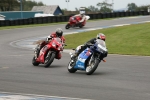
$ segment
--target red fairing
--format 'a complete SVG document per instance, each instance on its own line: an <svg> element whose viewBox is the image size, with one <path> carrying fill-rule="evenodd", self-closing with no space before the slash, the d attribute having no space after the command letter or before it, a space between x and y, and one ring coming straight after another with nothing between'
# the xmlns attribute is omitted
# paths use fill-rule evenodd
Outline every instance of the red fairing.
<svg viewBox="0 0 150 100"><path fill-rule="evenodd" d="M75 17L70 17L69 22L70 24L74 24L78 23L81 19L81 17L77 16Z"/></svg>
<svg viewBox="0 0 150 100"><path fill-rule="evenodd" d="M69 21L67 25L66 24L66 29L69 29L71 27L80 27L80 28L84 26L85 26L86 22L86 21L85 19L82 23L81 21L81 25L79 26L80 19L81 20L83 19L79 16L74 16L76 17L73 16L69 18Z"/></svg>
<svg viewBox="0 0 150 100"><path fill-rule="evenodd" d="M56 38L52 38L52 40L40 50L40 53L37 59L36 60L37 62L44 63L45 61L45 57L47 54L49 50L50 50L56 53L56 57L54 58L59 59L61 59L61 51L63 51L63 44L61 39L57 37Z"/></svg>

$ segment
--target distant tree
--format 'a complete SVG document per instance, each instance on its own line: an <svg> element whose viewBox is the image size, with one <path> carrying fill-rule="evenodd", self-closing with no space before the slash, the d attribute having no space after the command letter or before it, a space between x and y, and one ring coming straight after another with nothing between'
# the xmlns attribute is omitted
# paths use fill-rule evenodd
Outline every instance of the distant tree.
<svg viewBox="0 0 150 100"><path fill-rule="evenodd" d="M66 8L65 8L63 9L61 9L63 13L64 15L67 10Z"/></svg>
<svg viewBox="0 0 150 100"><path fill-rule="evenodd" d="M112 10L112 4L107 3L108 1L109 0L105 0L102 2L97 3L97 6L100 7L100 12L111 12Z"/></svg>
<svg viewBox="0 0 150 100"><path fill-rule="evenodd" d="M88 6L90 7L86 8L88 10L86 11L97 12L100 10L94 6L90 5L92 6Z"/></svg>
<svg viewBox="0 0 150 100"><path fill-rule="evenodd" d="M0 10L3 11L13 11L15 7L19 6L19 4L18 0L0 0Z"/></svg>
<svg viewBox="0 0 150 100"><path fill-rule="evenodd" d="M137 11L138 6L134 3L130 3L127 5L128 11Z"/></svg>
<svg viewBox="0 0 150 100"><path fill-rule="evenodd" d="M140 6L136 9L139 11L147 11L148 9L149 6L150 8L150 5L143 5L141 6Z"/></svg>
<svg viewBox="0 0 150 100"><path fill-rule="evenodd" d="M67 11L67 9L65 7L64 9L60 9L63 11Z"/></svg>
<svg viewBox="0 0 150 100"><path fill-rule="evenodd" d="M38 2L29 0L23 0L23 10L26 11L30 11L33 7L34 6L43 6L46 5L41 2L42 1Z"/></svg>
<svg viewBox="0 0 150 100"><path fill-rule="evenodd" d="M75 11L79 11L79 9L77 8L75 8Z"/></svg>
<svg viewBox="0 0 150 100"><path fill-rule="evenodd" d="M0 10L3 11L16 11L20 10L20 5L21 1L19 0L0 0ZM41 2L38 2L30 0L22 0L22 5L23 9L21 10L26 11L30 11L33 7L34 6L43 6L45 5Z"/></svg>

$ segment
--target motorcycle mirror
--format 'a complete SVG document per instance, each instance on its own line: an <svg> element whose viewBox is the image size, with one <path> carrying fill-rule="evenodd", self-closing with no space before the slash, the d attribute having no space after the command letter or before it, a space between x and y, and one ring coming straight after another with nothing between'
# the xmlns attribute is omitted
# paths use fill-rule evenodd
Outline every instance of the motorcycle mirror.
<svg viewBox="0 0 150 100"><path fill-rule="evenodd" d="M73 54L72 52L68 53L71 55L72 58Z"/></svg>

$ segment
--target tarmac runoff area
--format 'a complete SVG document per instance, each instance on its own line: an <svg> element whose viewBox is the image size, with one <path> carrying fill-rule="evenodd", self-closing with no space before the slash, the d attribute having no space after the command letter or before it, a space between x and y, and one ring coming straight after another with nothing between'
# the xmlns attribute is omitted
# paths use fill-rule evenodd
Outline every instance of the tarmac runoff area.
<svg viewBox="0 0 150 100"><path fill-rule="evenodd" d="M29 94L18 94L12 93L0 92L0 100L91 100L89 99L73 98L66 97L52 96L37 95ZM33 50L35 49L36 45L33 43L36 41L44 39L44 38L48 36L43 36L45 37L38 37L23 39L14 41L10 43L11 46L24 49ZM96 28L87 29L83 30L79 30L75 32L67 33L64 34L72 34L81 32L85 32L87 31L101 29L113 27L125 26L126 25L136 24L150 22L150 21L143 21L145 22L140 22L127 24L117 25L108 26ZM63 52L68 53L72 51L71 49L64 49ZM115 53L114 55L116 55ZM125 54L124 56L126 56Z"/></svg>

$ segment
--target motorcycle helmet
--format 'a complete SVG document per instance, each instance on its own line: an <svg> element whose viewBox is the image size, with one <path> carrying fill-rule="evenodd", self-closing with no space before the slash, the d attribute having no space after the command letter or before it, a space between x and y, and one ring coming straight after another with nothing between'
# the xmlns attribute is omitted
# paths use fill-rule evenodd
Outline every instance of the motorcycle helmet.
<svg viewBox="0 0 150 100"><path fill-rule="evenodd" d="M105 35L103 33L99 33L96 37L98 39L104 40L105 42L106 38Z"/></svg>
<svg viewBox="0 0 150 100"><path fill-rule="evenodd" d="M83 12L79 13L81 14L81 18L82 17L86 14Z"/></svg>
<svg viewBox="0 0 150 100"><path fill-rule="evenodd" d="M56 34L59 38L60 37L63 35L63 32L61 28L57 28L56 30Z"/></svg>

